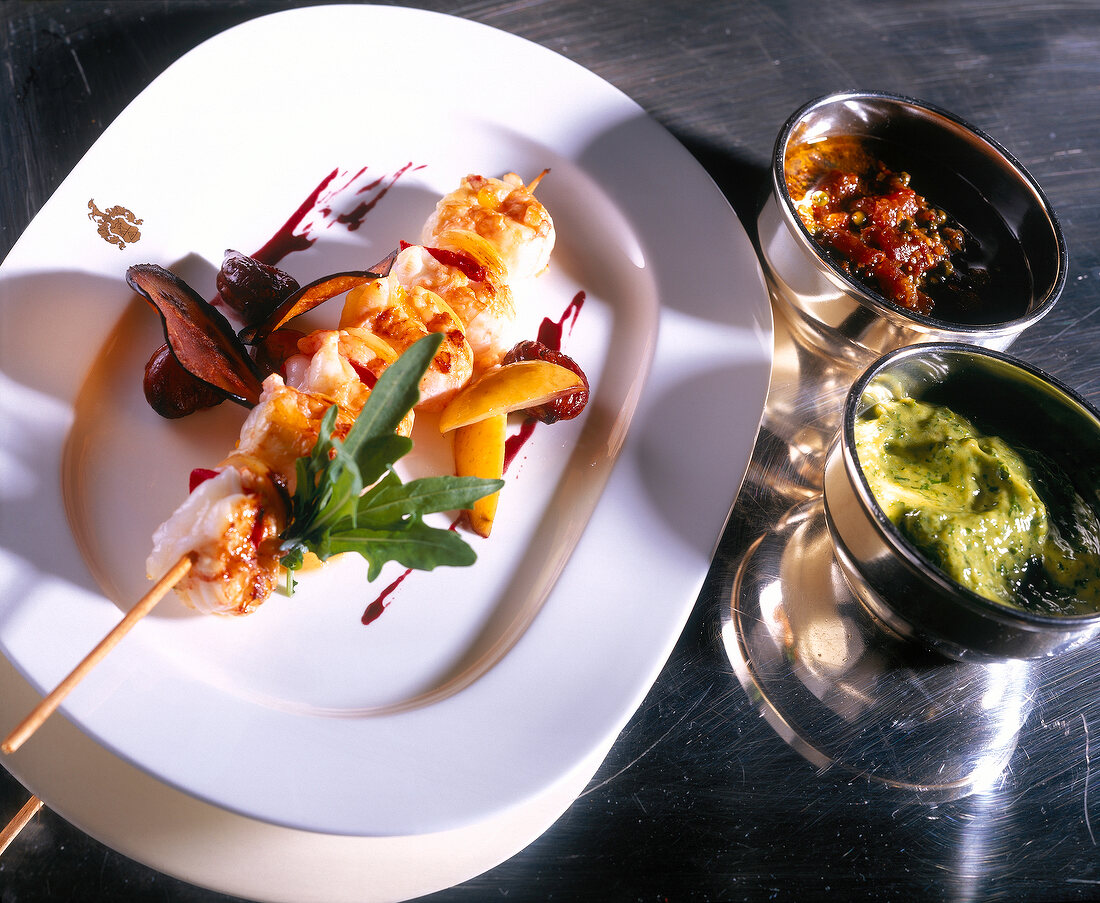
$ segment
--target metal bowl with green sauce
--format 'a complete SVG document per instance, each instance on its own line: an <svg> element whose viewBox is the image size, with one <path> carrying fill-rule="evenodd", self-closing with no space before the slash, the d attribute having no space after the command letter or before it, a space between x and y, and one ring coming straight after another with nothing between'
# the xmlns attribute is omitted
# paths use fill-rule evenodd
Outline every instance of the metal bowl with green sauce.
<svg viewBox="0 0 1100 903"><path fill-rule="evenodd" d="M1100 415L1075 392L1035 368L1002 353L965 344L937 343L908 347L883 356L857 379L847 397L840 433L825 465L825 509L837 559L848 583L870 613L892 630L963 661L1044 657L1077 646L1100 632Z"/></svg>

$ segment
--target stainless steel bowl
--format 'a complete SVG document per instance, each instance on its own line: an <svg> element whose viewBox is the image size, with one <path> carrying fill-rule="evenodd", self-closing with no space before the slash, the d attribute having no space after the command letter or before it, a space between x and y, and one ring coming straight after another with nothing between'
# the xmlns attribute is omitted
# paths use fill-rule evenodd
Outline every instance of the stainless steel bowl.
<svg viewBox="0 0 1100 903"><path fill-rule="evenodd" d="M900 346L931 341L958 341L1003 350L1026 328L1048 313L1064 286L1068 262L1064 239L1053 210L1036 182L1002 146L953 114L907 97L874 92L844 92L815 99L793 114L777 136L772 167L772 192L760 215L758 225L761 248L773 294L785 308L799 337L833 353L864 361ZM825 255L799 217L789 182L805 174L806 159L827 141L850 136L886 153L893 169L911 173L913 189L948 211L995 255L1013 253L1023 273L1017 299L968 322L953 322L903 309L846 274Z"/></svg>
<svg viewBox="0 0 1100 903"><path fill-rule="evenodd" d="M988 435L998 435L1017 448L1027 447L1050 457L1072 480L1078 493L1094 507L1100 504L1100 414L1082 398L1044 373L1000 352L959 343L935 343L906 347L883 356L857 379L846 398L841 429L827 459L824 482L825 513L838 562L849 586L866 609L893 632L922 642L959 661L982 661L1047 657L1077 646L1100 632L1100 612L1069 615L1041 614L993 602L957 584L922 555L890 521L875 500L855 451L854 425L859 417L879 399L906 395L952 408Z"/></svg>

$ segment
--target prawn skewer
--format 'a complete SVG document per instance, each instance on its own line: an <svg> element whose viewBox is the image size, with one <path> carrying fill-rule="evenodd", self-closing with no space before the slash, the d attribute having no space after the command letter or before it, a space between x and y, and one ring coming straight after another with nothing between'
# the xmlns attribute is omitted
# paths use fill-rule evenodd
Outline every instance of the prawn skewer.
<svg viewBox="0 0 1100 903"><path fill-rule="evenodd" d="M553 221L531 194L541 175L528 187L512 174L500 180L468 176L457 191L443 198L423 229L424 246L404 246L389 273L349 291L338 330L318 330L298 341L298 354L287 359L286 378L270 374L243 426L237 448L216 470L195 470L190 495L156 532L146 567L150 575L164 572L154 586L0 745L0 752L13 753L38 729L82 679L173 588L188 606L204 612L239 616L255 609L272 592L287 543L283 540L297 477L308 474L320 448L326 463L339 457L332 441L349 438L378 378L406 351L430 333L438 338L418 359L421 390L395 416L393 403L383 402L385 428L398 437L411 433L414 402L438 409L475 375L498 365L503 355L503 334L514 313L508 276L532 277L546 267L554 241ZM464 478L443 488L434 487L436 508L419 507L423 512L466 506L502 485L501 480ZM372 577L380 565L372 560Z"/></svg>
<svg viewBox="0 0 1100 903"><path fill-rule="evenodd" d="M421 233L425 245L407 245L397 254L387 274L355 286L347 294L337 330L320 329L302 338L284 365L285 377L273 373L264 380L259 400L246 419L236 451L202 478L179 509L157 530L146 571L154 576L183 554L192 553L196 565L175 589L186 605L203 612L232 615L248 614L264 601L277 584L280 562L279 539L286 524L286 493L295 491L295 460L308 454L319 434L321 416L334 401L338 405L337 434L345 434L370 395L370 385L407 349L427 334L442 334L441 344L421 382L417 410L440 410L475 374L496 366L503 356L514 309L510 284L513 267L526 279L545 269L555 238L552 219L519 178L511 174L500 180L468 175L458 189L440 200ZM411 416L398 430L403 436L412 432Z"/></svg>

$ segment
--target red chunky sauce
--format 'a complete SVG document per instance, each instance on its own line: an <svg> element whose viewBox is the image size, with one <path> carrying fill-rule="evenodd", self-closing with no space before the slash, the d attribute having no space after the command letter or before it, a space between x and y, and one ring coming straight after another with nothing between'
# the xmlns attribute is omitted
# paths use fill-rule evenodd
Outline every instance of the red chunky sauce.
<svg viewBox="0 0 1100 903"><path fill-rule="evenodd" d="M943 171L889 144L852 136L840 136L791 149L785 167L787 186L803 224L833 264L848 276L902 309L952 322L979 324L1005 321L1023 313L1031 295L1031 275L1018 240L994 208L957 174ZM910 160L919 176L911 178L906 164L897 165L896 160Z"/></svg>
<svg viewBox="0 0 1100 903"><path fill-rule="evenodd" d="M909 174L892 172L879 162L872 172L861 173L832 170L816 185L806 204L799 206L800 215L817 242L834 255L841 268L897 305L922 314L931 314L936 302L928 290L934 282L943 282L955 272L951 257L965 249L966 238L962 230L949 222L946 212L932 206L909 186Z"/></svg>

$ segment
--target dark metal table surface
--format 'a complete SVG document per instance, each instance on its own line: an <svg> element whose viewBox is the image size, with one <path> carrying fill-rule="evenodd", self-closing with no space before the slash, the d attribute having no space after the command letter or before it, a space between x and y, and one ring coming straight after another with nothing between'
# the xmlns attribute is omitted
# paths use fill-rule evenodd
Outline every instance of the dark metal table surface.
<svg viewBox="0 0 1100 903"><path fill-rule="evenodd" d="M689 624L652 690L587 788L551 829L517 856L466 884L438 893L435 900L1083 900L1100 899L1100 654L1095 645L1037 665L1030 711L1006 770L991 785L954 801L929 802L841 769L811 764L773 730L737 679L719 636L736 568L768 508L762 441ZM413 4L464 16L533 40L581 64L621 89L688 147L724 192L751 235L767 188L767 168L775 135L789 113L809 98L844 88L871 88L913 95L952 110L1001 140L1039 180L1060 218L1071 257L1068 281L1057 308L1013 345L1012 353L1038 365L1100 405L1100 5L1093 2L907 2L759 0L645 2L566 0L443 2ZM0 10L0 258L106 126L157 74L194 45L236 23L297 4L273 2L8 2ZM44 810L0 858L0 903L40 901L210 901L230 899L156 873L109 850ZM0 821L12 816L27 793L5 772L0 775ZM772 399L791 391L777 367Z"/></svg>

